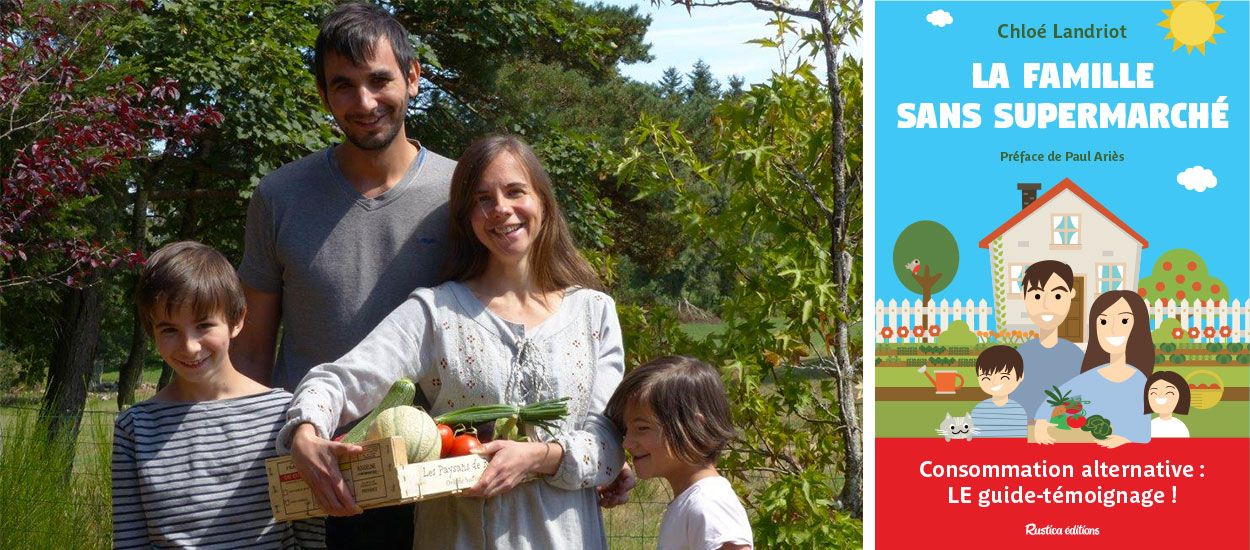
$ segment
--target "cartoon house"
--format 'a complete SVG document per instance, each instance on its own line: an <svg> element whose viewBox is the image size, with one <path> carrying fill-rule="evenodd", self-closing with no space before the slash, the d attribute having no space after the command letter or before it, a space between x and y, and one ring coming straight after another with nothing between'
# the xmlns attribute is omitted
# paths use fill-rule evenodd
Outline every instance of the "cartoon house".
<svg viewBox="0 0 1250 550"><path fill-rule="evenodd" d="M1068 318L1059 329L1060 336L1075 342L1085 342L1088 309L1094 297L1109 290L1136 290L1140 272L1141 251L1149 245L1146 240L1072 181L1066 178L1041 196L1036 196L1042 184L1024 183L1016 185L1022 194L1022 209L979 242L979 248L989 248L994 296L995 327L999 330L1030 330L1034 328L1027 317L1021 283L1024 270L1034 261L1049 259L1065 262L1073 269L1075 295Z"/></svg>

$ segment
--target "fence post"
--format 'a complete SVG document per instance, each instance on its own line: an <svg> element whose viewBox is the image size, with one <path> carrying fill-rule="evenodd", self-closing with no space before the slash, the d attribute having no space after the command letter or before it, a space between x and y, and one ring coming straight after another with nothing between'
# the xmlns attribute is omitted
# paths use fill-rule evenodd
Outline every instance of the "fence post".
<svg viewBox="0 0 1250 550"><path fill-rule="evenodd" d="M874 313L876 334L874 340L875 342L880 343L884 342L882 335L882 329L885 325L883 324L885 311L884 310L884 304L882 300L878 299L875 303Z"/></svg>

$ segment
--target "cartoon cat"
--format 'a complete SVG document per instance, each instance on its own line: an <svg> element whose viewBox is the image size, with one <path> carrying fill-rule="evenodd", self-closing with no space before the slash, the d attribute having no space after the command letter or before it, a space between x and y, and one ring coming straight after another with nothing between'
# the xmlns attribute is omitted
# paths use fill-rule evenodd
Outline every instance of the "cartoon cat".
<svg viewBox="0 0 1250 550"><path fill-rule="evenodd" d="M971 415L952 417L948 412L943 420L935 431L943 437L948 442L954 439L964 439L971 441L973 435L980 433L975 427L972 420Z"/></svg>

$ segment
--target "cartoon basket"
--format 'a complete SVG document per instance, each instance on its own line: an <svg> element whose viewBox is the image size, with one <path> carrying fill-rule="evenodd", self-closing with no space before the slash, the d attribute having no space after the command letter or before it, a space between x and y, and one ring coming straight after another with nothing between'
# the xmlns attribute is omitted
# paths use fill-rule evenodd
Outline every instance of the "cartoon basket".
<svg viewBox="0 0 1250 550"><path fill-rule="evenodd" d="M1221 400L1224 390L1224 382L1219 375L1212 371L1203 369L1191 372L1186 378L1190 388L1192 406L1198 409L1209 409L1213 407ZM1214 383L1209 382L1214 378Z"/></svg>

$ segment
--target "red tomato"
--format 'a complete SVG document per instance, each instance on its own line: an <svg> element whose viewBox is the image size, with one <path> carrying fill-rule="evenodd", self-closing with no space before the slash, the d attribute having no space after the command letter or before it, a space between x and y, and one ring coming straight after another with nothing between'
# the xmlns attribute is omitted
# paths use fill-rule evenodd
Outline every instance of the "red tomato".
<svg viewBox="0 0 1250 550"><path fill-rule="evenodd" d="M1078 429L1082 427L1086 424L1086 418L1081 416L1069 416L1067 419L1067 423L1069 427L1074 429Z"/></svg>
<svg viewBox="0 0 1250 550"><path fill-rule="evenodd" d="M449 456L455 457L468 455L473 451L481 448L482 446L480 442L476 436L469 434L460 434L455 437L451 445Z"/></svg>
<svg viewBox="0 0 1250 550"><path fill-rule="evenodd" d="M448 457L453 443L454 435L454 431L450 426L443 424L438 424L437 427L441 441L441 445L440 458Z"/></svg>

